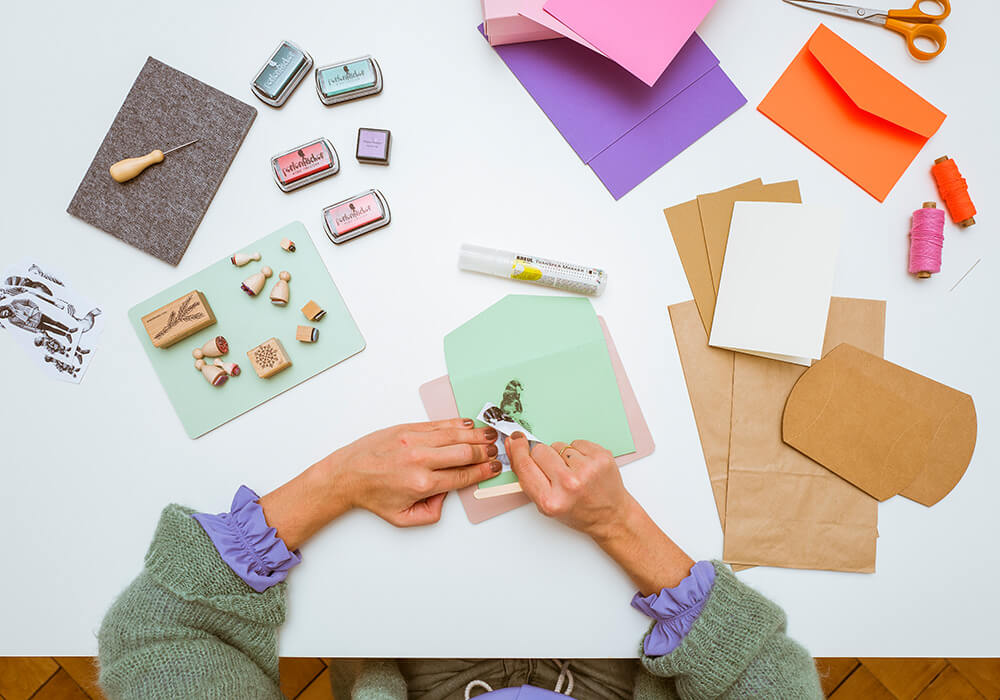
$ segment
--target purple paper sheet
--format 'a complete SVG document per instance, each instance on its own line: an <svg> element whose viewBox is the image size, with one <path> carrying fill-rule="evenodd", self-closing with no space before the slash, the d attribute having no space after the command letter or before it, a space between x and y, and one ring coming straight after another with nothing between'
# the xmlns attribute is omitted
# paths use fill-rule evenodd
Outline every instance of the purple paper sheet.
<svg viewBox="0 0 1000 700"><path fill-rule="evenodd" d="M584 162L589 164L617 200L747 102L745 98L718 67L719 60L695 33L656 83L650 88L615 63L567 38L497 46L493 48ZM697 84L696 96L687 96Z"/></svg>

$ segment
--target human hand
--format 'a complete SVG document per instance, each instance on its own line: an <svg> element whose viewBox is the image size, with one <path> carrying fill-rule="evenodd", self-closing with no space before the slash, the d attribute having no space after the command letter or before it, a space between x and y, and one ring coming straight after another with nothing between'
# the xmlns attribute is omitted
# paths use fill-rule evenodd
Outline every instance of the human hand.
<svg viewBox="0 0 1000 700"><path fill-rule="evenodd" d="M502 465L497 461L496 432L493 428L475 428L472 419L457 419L395 426L372 433L334 452L289 482L260 499L268 524L276 529L289 548L294 550L325 525L354 507L366 509L397 527L406 527L431 524L439 521L446 492L489 479L501 471Z"/></svg>
<svg viewBox="0 0 1000 700"><path fill-rule="evenodd" d="M644 596L665 588L676 586L689 572L694 563L658 526L626 489L612 454L600 445L579 439L568 445L557 441L550 446L540 443L531 448L524 434L516 431L504 444L524 491L542 513L588 535L627 572Z"/></svg>
<svg viewBox="0 0 1000 700"><path fill-rule="evenodd" d="M329 458L339 486L347 496L350 506L363 508L399 527L431 524L439 520L446 493L495 477L502 467L495 459L497 432L492 428L474 428L474 422L465 418L441 421L401 425L374 432L335 452Z"/></svg>
<svg viewBox="0 0 1000 700"><path fill-rule="evenodd" d="M523 433L516 432L504 443L513 468L518 477L524 492L531 499L542 514L556 519L572 528L597 538L607 535L611 527L623 518L631 497L624 485L617 465L611 452L599 445L585 440L577 440L568 445L559 441L550 446L539 442L532 449Z"/></svg>

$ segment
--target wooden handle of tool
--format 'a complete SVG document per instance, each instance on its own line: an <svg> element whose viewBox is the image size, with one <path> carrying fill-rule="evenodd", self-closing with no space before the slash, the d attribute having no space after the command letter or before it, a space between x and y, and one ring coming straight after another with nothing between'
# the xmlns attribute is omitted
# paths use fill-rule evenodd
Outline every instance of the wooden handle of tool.
<svg viewBox="0 0 1000 700"><path fill-rule="evenodd" d="M116 182L123 183L137 176L151 165L159 163L165 159L162 150L156 149L145 155L146 156L125 159L113 164L110 168L110 172L111 176Z"/></svg>

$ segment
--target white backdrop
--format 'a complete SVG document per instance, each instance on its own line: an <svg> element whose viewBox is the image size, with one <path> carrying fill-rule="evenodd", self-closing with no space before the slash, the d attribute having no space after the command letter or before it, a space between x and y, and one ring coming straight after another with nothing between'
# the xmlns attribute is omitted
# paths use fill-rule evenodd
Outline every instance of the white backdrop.
<svg viewBox="0 0 1000 700"><path fill-rule="evenodd" d="M758 176L769 182L799 177L805 202L841 207L848 220L834 293L888 300L886 358L974 395L982 431L973 464L956 490L932 510L898 497L880 506L877 574L861 575L759 568L739 575L785 607L791 633L818 656L1000 656L995 500L998 487L997 250L993 197L999 188L994 32L1000 9L986 0L955 2L946 53L927 65L910 60L898 35L833 17L827 24L950 115L882 206L754 110L822 17L773 0L720 0L700 31L750 104L616 204L474 29L481 18L477 0L272 3L175 1L170 3L20 3L8 9L0 33L7 58L0 126L1 264L32 256L61 270L72 286L104 305L107 325L89 372L79 387L51 380L29 365L8 334L0 331L0 522L5 556L0 585L0 654L93 654L103 612L139 569L161 507L172 501L211 511L224 510L241 482L263 494L340 445L380 426L425 418L416 388L445 372L442 336L505 294L547 291L456 270L457 246L468 241L601 266L610 272L609 290L594 305L606 317L657 442L656 454L624 469L625 482L662 526L696 558L720 556L722 538L665 307L691 297L661 212L663 207ZM627 606L634 588L590 542L526 508L473 527L452 495L439 526L399 531L365 513L350 514L306 545L303 564L290 576L289 617L280 637L282 655L634 656L647 621ZM198 440L187 439L125 316L129 306L296 218L306 224L369 344L364 352ZM179 267L171 267L69 216L64 210L147 54L253 104L260 113ZM328 109L321 105L308 78L280 111L257 102L247 87L256 69L282 37L300 43L320 64L371 52L386 73L381 96ZM954 155L982 213L970 231L948 226L943 273L919 282L905 270L909 213L936 194L928 169L935 156ZM337 177L287 196L276 189L267 167L270 155L318 134L331 138L345 162ZM336 248L322 236L321 207L370 186L382 188L393 210L391 227ZM394 136L390 167L359 166L352 155L358 126L390 128ZM948 288L979 257L983 262L953 293Z"/></svg>

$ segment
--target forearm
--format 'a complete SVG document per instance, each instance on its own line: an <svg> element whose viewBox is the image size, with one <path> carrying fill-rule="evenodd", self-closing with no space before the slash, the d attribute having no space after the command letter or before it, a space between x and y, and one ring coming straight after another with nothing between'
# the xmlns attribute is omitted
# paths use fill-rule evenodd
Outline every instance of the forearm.
<svg viewBox="0 0 1000 700"><path fill-rule="evenodd" d="M592 534L594 540L631 578L643 595L652 595L664 588L674 588L690 573L694 561L677 546L659 527L632 496L628 496L622 517L614 522L605 524Z"/></svg>
<svg viewBox="0 0 1000 700"><path fill-rule="evenodd" d="M346 485L338 470L337 452L315 464L290 481L261 498L259 502L268 525L276 529L278 537L282 539L289 550L297 550L311 537L326 525L352 508Z"/></svg>
<svg viewBox="0 0 1000 700"><path fill-rule="evenodd" d="M263 593L253 592L221 559L208 535L191 516L191 510L171 505L164 510L139 576L129 585L106 614L99 632L100 682L109 698L166 698L206 696L247 697L281 697L278 687L277 630L285 616L285 586L274 586Z"/></svg>

